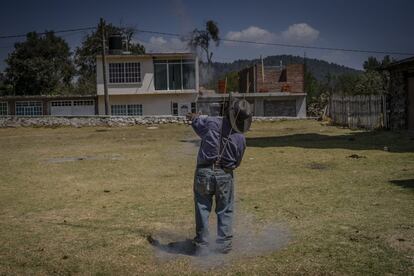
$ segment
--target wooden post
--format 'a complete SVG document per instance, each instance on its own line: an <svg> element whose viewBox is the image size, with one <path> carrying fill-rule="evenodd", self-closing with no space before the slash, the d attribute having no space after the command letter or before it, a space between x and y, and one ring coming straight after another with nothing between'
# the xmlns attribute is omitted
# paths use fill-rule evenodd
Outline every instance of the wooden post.
<svg viewBox="0 0 414 276"><path fill-rule="evenodd" d="M261 69L262 73L261 71L262 75L262 81L264 85L265 76L264 78L264 64L263 60L262 55L260 55L261 63L261 67L262 71Z"/></svg>
<svg viewBox="0 0 414 276"><path fill-rule="evenodd" d="M249 93L249 88L250 82L249 81L250 69L247 69L247 73L246 84L246 92L244 93Z"/></svg>
<svg viewBox="0 0 414 276"><path fill-rule="evenodd" d="M256 70L257 72L256 68L257 66L255 65L257 64L253 65L253 93L254 93L258 92L256 90L256 81L257 83L256 75L257 74Z"/></svg>
<svg viewBox="0 0 414 276"><path fill-rule="evenodd" d="M102 17L100 20L101 33L102 39L102 61L103 75L104 89L105 109L105 115L110 115L109 104L109 98L107 82L106 69L106 57L105 34L105 23Z"/></svg>

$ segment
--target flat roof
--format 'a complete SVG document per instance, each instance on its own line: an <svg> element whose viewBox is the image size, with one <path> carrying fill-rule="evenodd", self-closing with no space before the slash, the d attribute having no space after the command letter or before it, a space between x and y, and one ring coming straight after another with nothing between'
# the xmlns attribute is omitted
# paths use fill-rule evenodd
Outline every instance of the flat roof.
<svg viewBox="0 0 414 276"><path fill-rule="evenodd" d="M402 65L407 65L413 63L414 65L414 56L412 57L407 58L397 61L393 62L388 65L382 67L381 69L386 69L391 68Z"/></svg>
<svg viewBox="0 0 414 276"><path fill-rule="evenodd" d="M233 96L238 98L243 97L249 98L256 97L293 97L297 96L296 97L306 96L308 94L304 93L286 92L260 92L256 93L234 93L232 94ZM216 98L225 98L229 97L229 93L208 93L204 94L200 94L199 97L208 99L209 98L213 99Z"/></svg>
<svg viewBox="0 0 414 276"><path fill-rule="evenodd" d="M124 58L128 57L147 58L155 58L159 57L163 58L168 57L190 57L195 59L196 55L190 52L171 52L169 53L156 53L136 54L128 54L130 53L122 54L108 54L107 53L106 58ZM95 56L99 59L103 56L100 55Z"/></svg>
<svg viewBox="0 0 414 276"><path fill-rule="evenodd" d="M20 95L12 96L14 95L10 95L8 96L0 96L0 100L11 100L13 99L18 100L22 100L41 99L73 99L92 98L96 98L97 95Z"/></svg>

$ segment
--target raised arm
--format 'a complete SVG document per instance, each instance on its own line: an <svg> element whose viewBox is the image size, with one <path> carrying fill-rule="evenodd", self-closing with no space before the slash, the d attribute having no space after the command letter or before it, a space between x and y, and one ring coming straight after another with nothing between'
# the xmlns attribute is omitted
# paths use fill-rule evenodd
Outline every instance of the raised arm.
<svg viewBox="0 0 414 276"><path fill-rule="evenodd" d="M193 113L191 113L187 114L186 118L192 122L192 124L191 122L192 127L196 133L200 138L203 138L204 136L208 131L207 122L207 118L209 117L201 117L197 114Z"/></svg>

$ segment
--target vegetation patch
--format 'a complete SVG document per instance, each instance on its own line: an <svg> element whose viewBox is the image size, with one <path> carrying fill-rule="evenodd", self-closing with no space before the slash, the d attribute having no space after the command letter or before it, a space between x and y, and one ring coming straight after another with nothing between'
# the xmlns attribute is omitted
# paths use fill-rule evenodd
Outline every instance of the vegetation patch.
<svg viewBox="0 0 414 276"><path fill-rule="evenodd" d="M247 148L241 166L236 170L235 197L234 251L226 255L211 254L206 259L176 252L166 252L147 241L149 235L161 245L175 248L187 244L194 236L194 206L192 190L198 139L189 126L168 124L149 130L144 126L113 128L106 132L95 131L103 127L67 128L0 128L0 275L94 274L117 275L155 274L160 275L206 274L279 275L303 274L308 275L410 275L414 274L414 210L413 205L414 153L413 134L408 132L356 131L324 125L314 121L283 121L278 122L255 122L247 137ZM65 162L44 162L48 159L87 156L100 158ZM212 213L210 228L214 245L216 216ZM358 159L346 158L354 154L368 157ZM392 145L392 151L383 151L384 145ZM118 161L109 158L116 154L122 157Z"/></svg>

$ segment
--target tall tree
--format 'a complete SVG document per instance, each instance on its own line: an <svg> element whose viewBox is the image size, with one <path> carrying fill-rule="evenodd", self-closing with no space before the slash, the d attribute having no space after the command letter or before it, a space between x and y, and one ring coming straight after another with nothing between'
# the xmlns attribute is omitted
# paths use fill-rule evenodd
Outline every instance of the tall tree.
<svg viewBox="0 0 414 276"><path fill-rule="evenodd" d="M376 59L375 57L371 56L365 61L364 60L363 67L365 71L372 71L377 69L381 66L381 62Z"/></svg>
<svg viewBox="0 0 414 276"><path fill-rule="evenodd" d="M16 43L13 51L6 60L7 65L6 72L6 84L11 85L14 95L30 95L53 94L59 94L69 89L71 85L71 81L75 73L75 69L72 62L70 49L66 41L56 35L51 31L41 36L35 32L28 33L24 42Z"/></svg>
<svg viewBox="0 0 414 276"><path fill-rule="evenodd" d="M77 69L78 77L78 85L77 90L81 93L91 94L96 92L96 56L101 54L102 46L101 26L98 26L97 30L85 36L81 46L76 48L75 55L75 62ZM145 54L145 48L141 44L133 42L134 30L133 28L120 28L110 24L106 24L105 27L106 38L115 33L120 34L123 36L125 43L125 49L127 49L134 54ZM106 44L108 48L108 39L106 39Z"/></svg>
<svg viewBox="0 0 414 276"><path fill-rule="evenodd" d="M363 63L363 67L367 72L370 71L377 71L381 66L385 66L395 61L396 60L388 55L387 55L383 57L382 61L380 61L376 58L371 56Z"/></svg>
<svg viewBox="0 0 414 276"><path fill-rule="evenodd" d="M214 42L217 47L220 41L219 33L219 29L217 23L211 20L206 22L205 30L194 29L191 34L191 37L188 44L192 49L196 50L199 48L204 51L206 55L207 63L210 65L212 61L213 52L210 51L210 41Z"/></svg>

